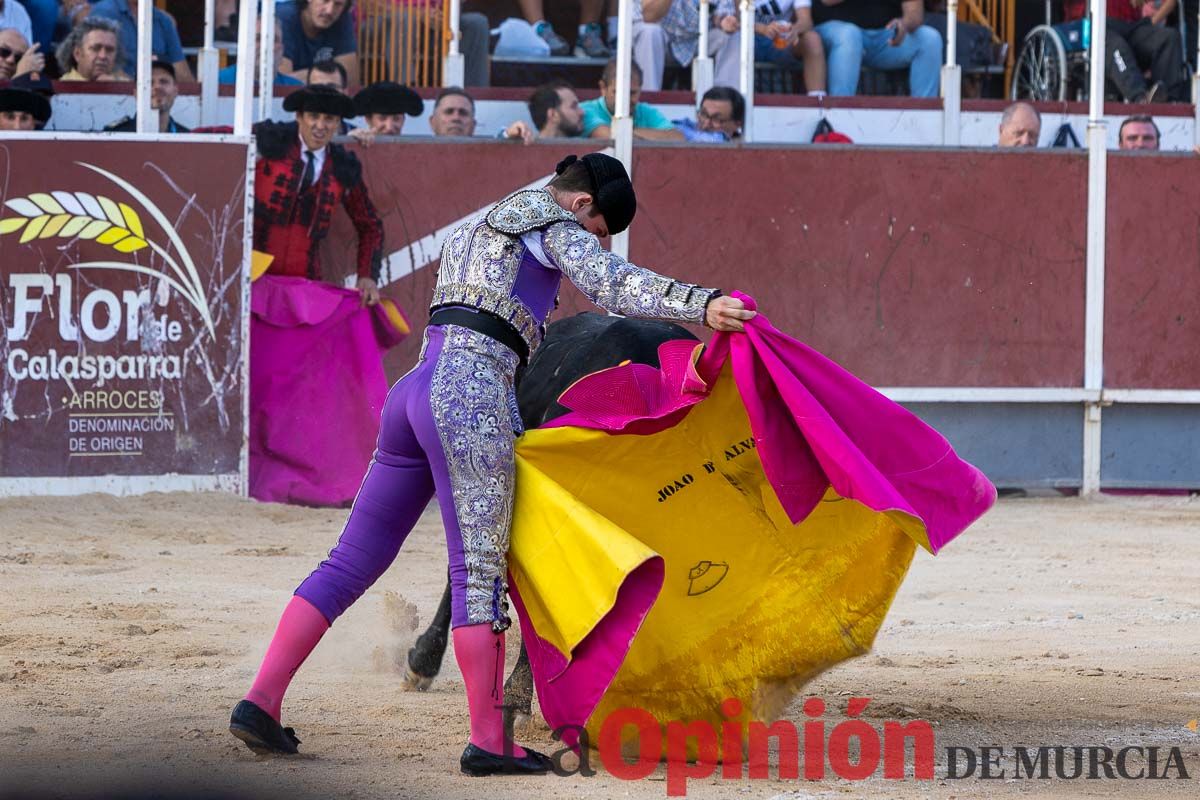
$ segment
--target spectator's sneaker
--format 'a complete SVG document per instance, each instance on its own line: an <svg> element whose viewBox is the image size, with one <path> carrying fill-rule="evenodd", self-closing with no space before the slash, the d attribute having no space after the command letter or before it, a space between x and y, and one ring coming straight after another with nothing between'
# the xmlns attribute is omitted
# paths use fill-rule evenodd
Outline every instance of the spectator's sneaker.
<svg viewBox="0 0 1200 800"><path fill-rule="evenodd" d="M1139 104L1146 104L1161 103L1168 102L1167 93L1165 87L1161 81L1157 81L1147 88L1145 92L1135 97L1132 102Z"/></svg>
<svg viewBox="0 0 1200 800"><path fill-rule="evenodd" d="M550 47L550 55L559 57L568 55L570 52L570 47L567 41L557 34L549 23L543 22L535 26L535 31L539 37L543 39Z"/></svg>
<svg viewBox="0 0 1200 800"><path fill-rule="evenodd" d="M603 32L599 24L593 23L586 26L584 31L580 36L574 49L574 55L579 58L607 59L611 57L611 53L603 38Z"/></svg>

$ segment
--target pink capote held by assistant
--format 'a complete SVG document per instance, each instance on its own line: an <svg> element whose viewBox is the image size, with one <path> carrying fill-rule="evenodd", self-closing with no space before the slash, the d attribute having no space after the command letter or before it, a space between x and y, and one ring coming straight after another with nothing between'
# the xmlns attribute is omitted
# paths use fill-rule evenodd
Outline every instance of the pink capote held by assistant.
<svg viewBox="0 0 1200 800"><path fill-rule="evenodd" d="M359 292L309 280L266 274L252 284L250 412L250 495L262 501L338 507L353 499L372 455L388 384L383 365L383 353L408 335L408 324L391 301L363 309Z"/></svg>

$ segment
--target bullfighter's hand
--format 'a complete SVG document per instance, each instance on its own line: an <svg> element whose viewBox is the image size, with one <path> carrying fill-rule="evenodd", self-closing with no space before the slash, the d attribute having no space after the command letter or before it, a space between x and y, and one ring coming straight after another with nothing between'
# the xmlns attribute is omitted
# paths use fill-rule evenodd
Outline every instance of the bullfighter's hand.
<svg viewBox="0 0 1200 800"><path fill-rule="evenodd" d="M706 325L716 331L733 332L744 331L744 322L753 318L757 315L756 311L746 309L744 302L740 299L723 295L715 298L709 302L706 308L705 321Z"/></svg>

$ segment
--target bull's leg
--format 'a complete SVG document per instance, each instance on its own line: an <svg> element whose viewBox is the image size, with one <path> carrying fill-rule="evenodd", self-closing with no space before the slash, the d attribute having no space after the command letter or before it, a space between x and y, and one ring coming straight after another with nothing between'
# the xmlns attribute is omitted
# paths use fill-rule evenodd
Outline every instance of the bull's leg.
<svg viewBox="0 0 1200 800"><path fill-rule="evenodd" d="M447 647L451 616L451 588L448 582L437 611L428 629L419 637L407 655L407 670L403 684L407 689L422 691L427 690L438 673Z"/></svg>
<svg viewBox="0 0 1200 800"><path fill-rule="evenodd" d="M506 712L513 714L514 727L522 727L532 717L533 677L526 649L523 642L518 660L504 685L504 693Z"/></svg>

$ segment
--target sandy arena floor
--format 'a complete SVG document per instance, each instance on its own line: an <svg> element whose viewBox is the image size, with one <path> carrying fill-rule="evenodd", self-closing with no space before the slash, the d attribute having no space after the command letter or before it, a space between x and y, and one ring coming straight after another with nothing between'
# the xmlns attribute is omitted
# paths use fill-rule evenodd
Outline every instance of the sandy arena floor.
<svg viewBox="0 0 1200 800"><path fill-rule="evenodd" d="M228 711L248 686L289 593L334 542L345 512L262 505L225 496L172 494L124 498L0 499L0 796L77 797L123 796L133 786L167 797L220 795L302 798L665 798L663 774L631 783L610 776L468 779L455 771L467 731L465 699L452 656L429 693L403 693L396 662L434 610L443 585L445 556L439 520L428 512L391 571L328 635L293 683L284 714L304 741L301 758L258 759L227 733ZM787 798L826 797L1200 797L1200 734L1186 726L1200 715L1200 498L1104 498L1007 500L937 559L920 552L871 654L827 673L809 687L830 704L829 725L836 724L850 694L875 698L865 716L871 720L924 718L936 725L939 766L934 781L742 781L695 780L688 797ZM946 746L1060 745L1159 746L1179 747L1191 780L1020 780L1004 780L944 779ZM548 751L556 749L544 727L527 731L523 739ZM803 722L798 702L786 717Z"/></svg>

